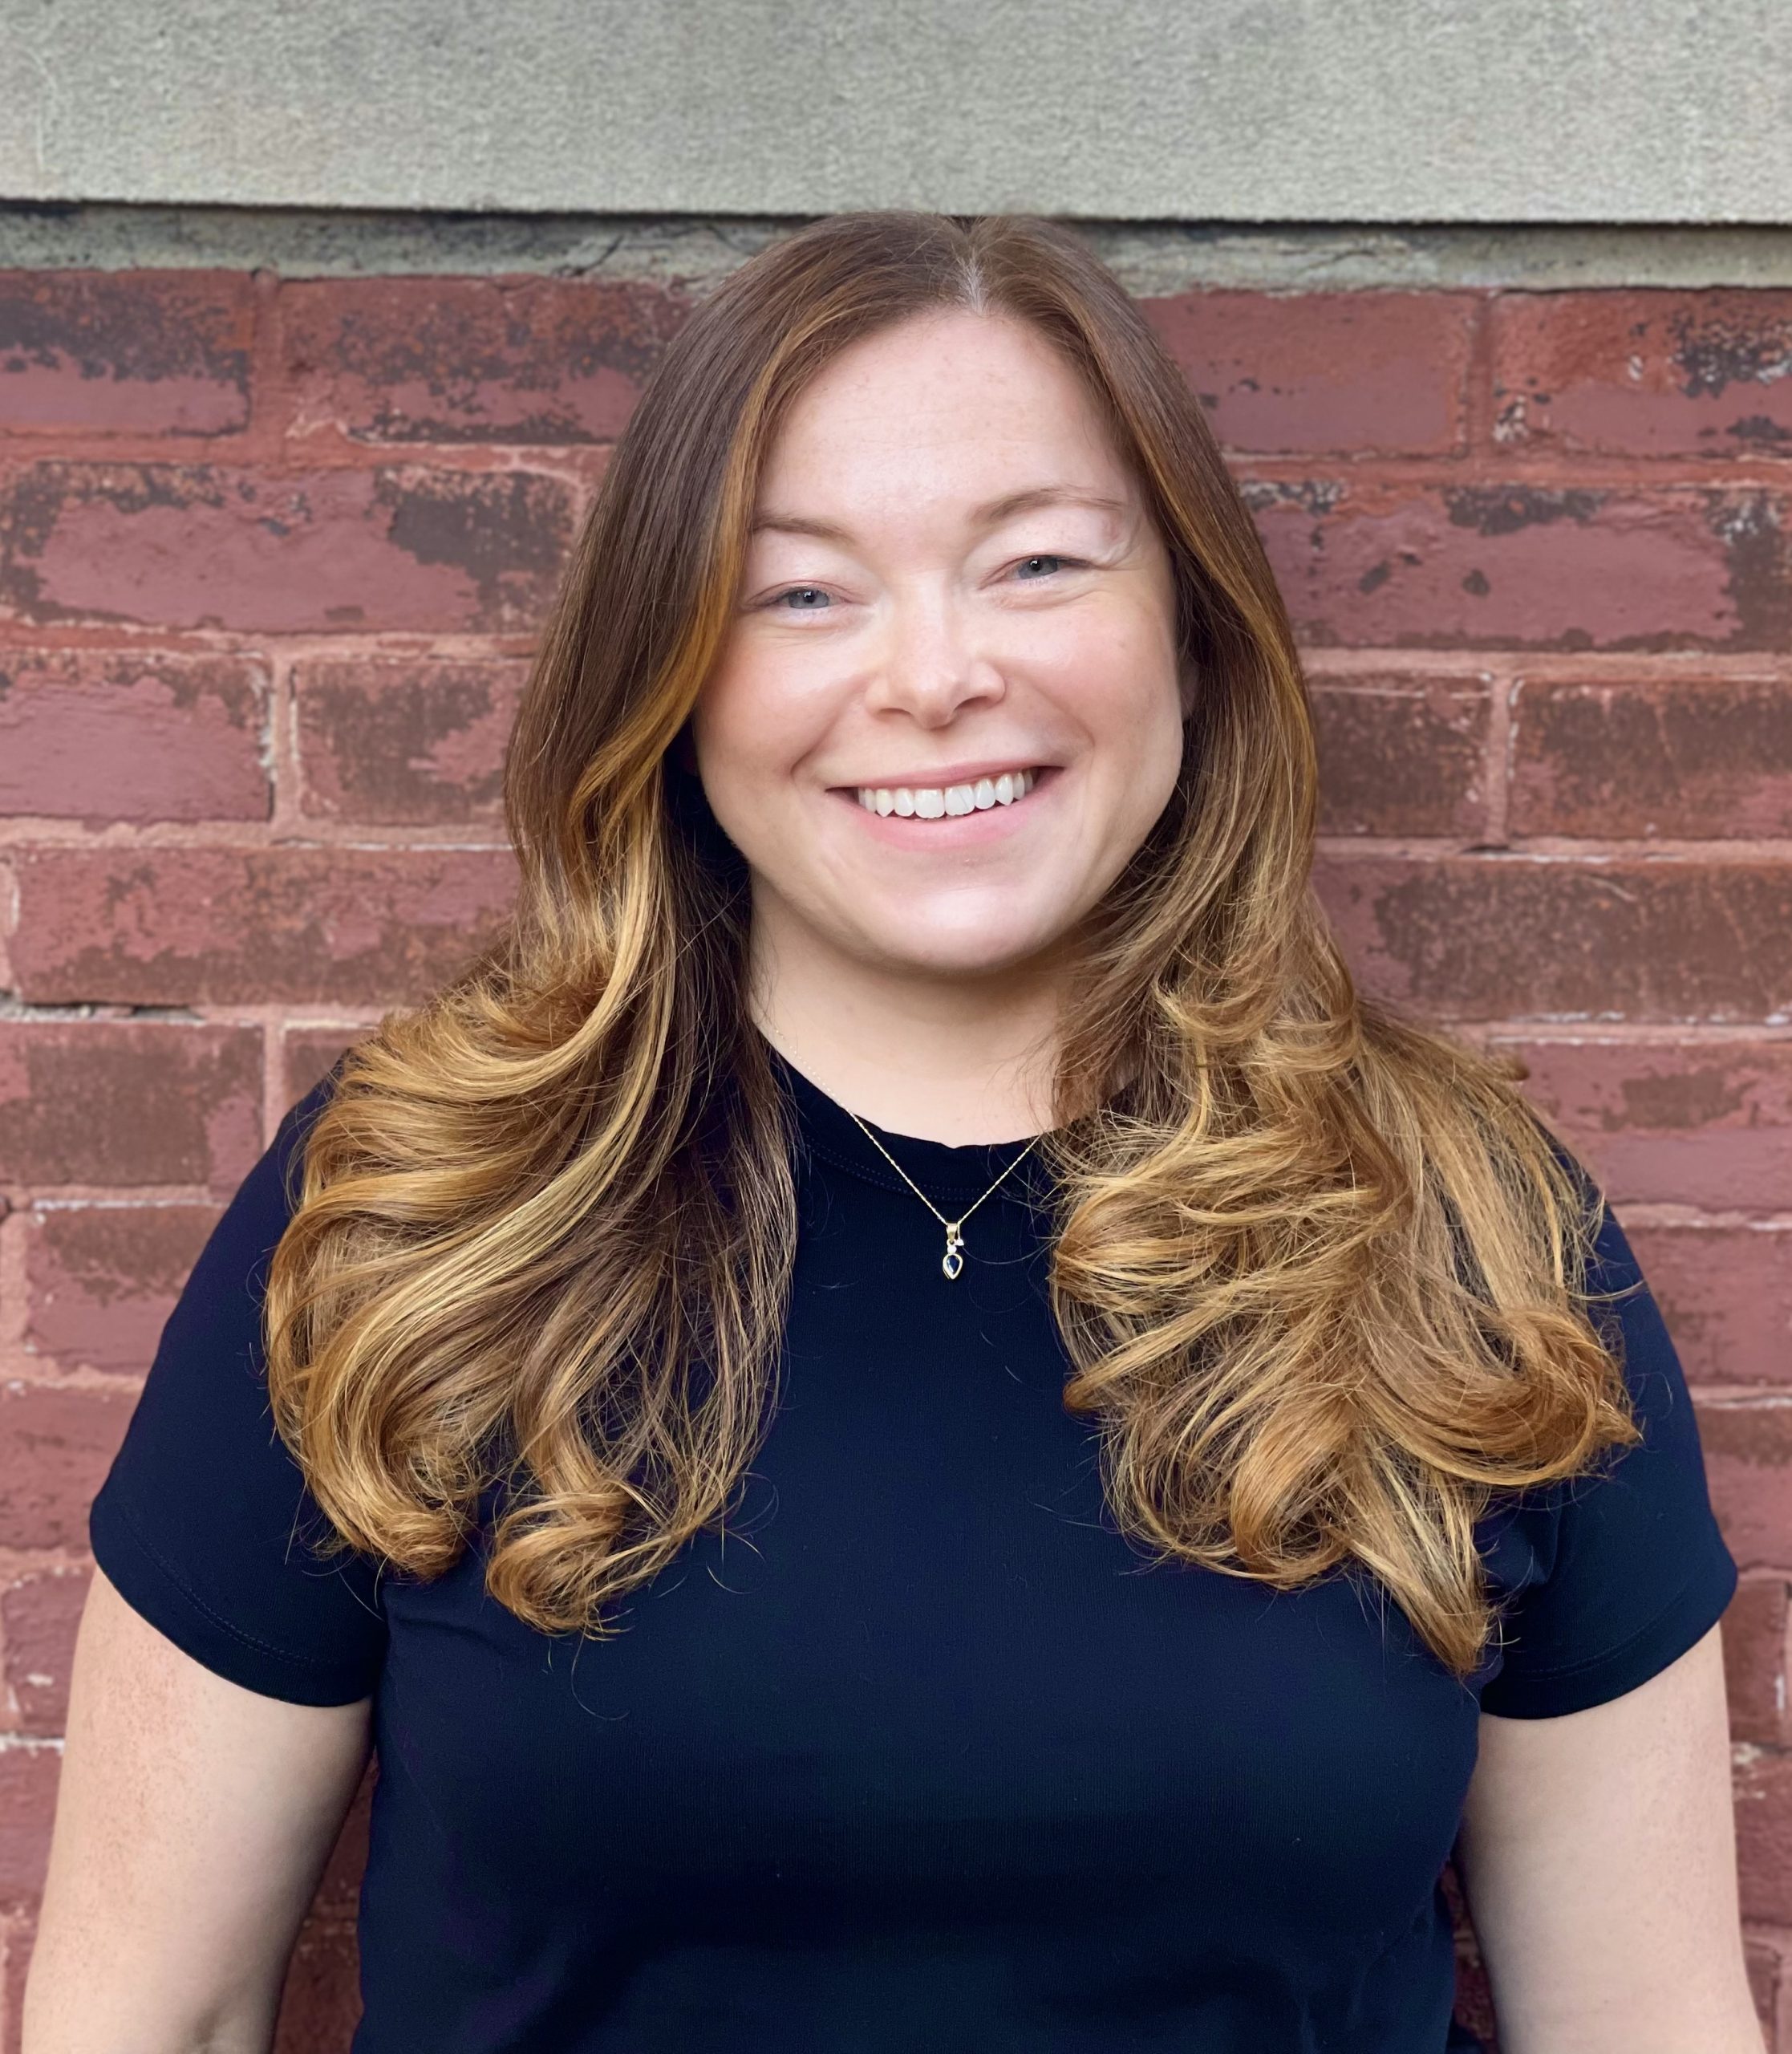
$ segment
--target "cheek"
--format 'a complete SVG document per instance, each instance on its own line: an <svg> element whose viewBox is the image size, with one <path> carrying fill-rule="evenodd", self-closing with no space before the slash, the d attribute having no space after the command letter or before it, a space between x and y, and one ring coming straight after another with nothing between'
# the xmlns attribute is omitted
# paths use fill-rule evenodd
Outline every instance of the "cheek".
<svg viewBox="0 0 1792 2054"><path fill-rule="evenodd" d="M778 693L776 676L771 666L754 660L753 652L736 652L707 680L691 714L692 737L700 774L719 816L731 794L752 790L785 768L801 744L792 729L791 711Z"/></svg>
<svg viewBox="0 0 1792 2054"><path fill-rule="evenodd" d="M1181 714L1174 648L1155 618L1141 618L1133 611L1091 611L1052 642L1045 654L1060 703L1099 749L1117 757L1159 753L1167 728L1180 726Z"/></svg>

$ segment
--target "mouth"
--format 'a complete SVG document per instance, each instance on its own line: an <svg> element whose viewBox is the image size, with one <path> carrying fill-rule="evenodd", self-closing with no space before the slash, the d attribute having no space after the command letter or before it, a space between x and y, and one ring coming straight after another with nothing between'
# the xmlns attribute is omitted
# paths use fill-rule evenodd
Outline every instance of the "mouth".
<svg viewBox="0 0 1792 2054"><path fill-rule="evenodd" d="M867 785L835 788L841 796L852 800L862 810L875 817L922 820L960 819L972 815L1010 810L1021 803L1041 783L1055 774L1058 765L1024 766L995 775L941 785Z"/></svg>

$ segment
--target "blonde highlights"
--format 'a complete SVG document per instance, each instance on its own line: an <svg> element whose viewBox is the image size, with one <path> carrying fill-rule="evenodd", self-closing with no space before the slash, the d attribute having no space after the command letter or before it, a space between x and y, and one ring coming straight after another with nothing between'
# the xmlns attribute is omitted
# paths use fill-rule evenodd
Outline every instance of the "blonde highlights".
<svg viewBox="0 0 1792 2054"><path fill-rule="evenodd" d="M1040 1149L1057 1179L1051 1301L1074 1367L1064 1402L1101 1423L1106 1493L1122 1529L1147 1549L1289 1588L1353 1563L1378 1577L1442 1662L1466 1674L1490 1624L1473 1529L1495 1492L1552 1481L1633 1438L1620 1374L1585 1316L1587 1200L1499 1065L1385 1013L1356 995L1310 891L1318 783L1311 721L1293 637L1255 529L1194 398L1136 305L1073 236L1029 219L866 213L824 220L766 250L726 280L673 339L616 450L545 627L505 761L505 805L521 886L505 931L453 983L354 1045L306 1140L294 1215L270 1268L265 1334L274 1414L337 1539L425 1578L450 1567L489 1517L486 1583L495 1599L543 1631L610 1631L608 1609L728 1512L772 1415L796 1222L789 1110L743 1002L749 905L746 873L673 748L728 632L760 467L792 399L842 347L910 315L955 306L1029 322L1078 369L1138 477L1173 560L1180 645L1198 681L1171 802L1091 919L1060 1025L1056 1120Z"/></svg>

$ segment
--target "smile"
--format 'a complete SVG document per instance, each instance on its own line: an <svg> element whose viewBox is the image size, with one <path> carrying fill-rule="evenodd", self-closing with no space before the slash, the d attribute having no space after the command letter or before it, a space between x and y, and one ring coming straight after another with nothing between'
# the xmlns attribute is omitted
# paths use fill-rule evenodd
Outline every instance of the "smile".
<svg viewBox="0 0 1792 2054"><path fill-rule="evenodd" d="M961 816L1016 803L1032 789L1038 778L1038 769L1027 769L943 787L855 787L857 802L866 810L882 815L931 818Z"/></svg>

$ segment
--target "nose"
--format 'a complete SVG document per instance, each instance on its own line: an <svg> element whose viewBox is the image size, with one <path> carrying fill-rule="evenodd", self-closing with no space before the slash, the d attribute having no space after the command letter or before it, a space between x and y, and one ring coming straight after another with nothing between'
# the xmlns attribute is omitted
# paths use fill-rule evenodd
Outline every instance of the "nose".
<svg viewBox="0 0 1792 2054"><path fill-rule="evenodd" d="M893 598L888 608L885 632L867 688L866 702L870 711L901 710L923 727L944 727L969 703L999 700L1006 688L1002 671L964 607L949 593L935 590L906 591Z"/></svg>

